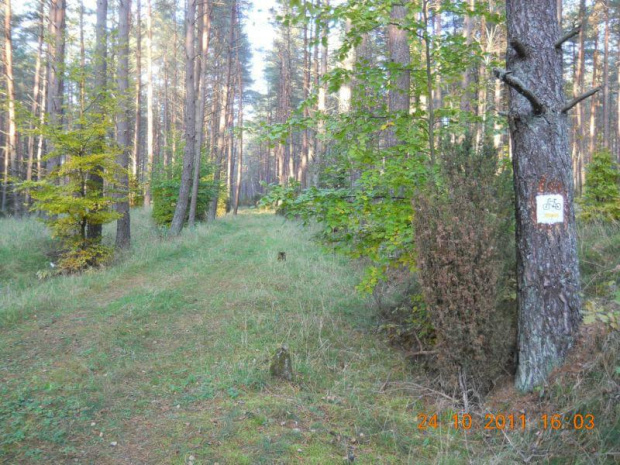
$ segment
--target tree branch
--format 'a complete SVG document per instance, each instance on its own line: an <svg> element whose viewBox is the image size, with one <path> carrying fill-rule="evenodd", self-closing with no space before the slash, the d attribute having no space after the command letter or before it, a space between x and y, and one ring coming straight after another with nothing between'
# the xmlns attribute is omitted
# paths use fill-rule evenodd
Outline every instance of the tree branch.
<svg viewBox="0 0 620 465"><path fill-rule="evenodd" d="M534 113L539 114L544 113L544 106L541 100L518 78L512 75L510 71L503 70L495 67L493 71L496 77L514 89L528 100L532 106Z"/></svg>
<svg viewBox="0 0 620 465"><path fill-rule="evenodd" d="M593 95L602 89L601 88L600 86L598 87L593 89L577 97L572 100L562 108L561 112L566 113L572 108L582 101Z"/></svg>
<svg viewBox="0 0 620 465"><path fill-rule="evenodd" d="M517 53L520 58L524 58L528 56L529 55L528 51L528 47L521 42L517 40L511 40L510 45Z"/></svg>
<svg viewBox="0 0 620 465"><path fill-rule="evenodd" d="M556 41L555 46L556 49L560 49L565 42L569 40L573 37L577 35L581 32L581 26L579 26L563 35L561 38Z"/></svg>

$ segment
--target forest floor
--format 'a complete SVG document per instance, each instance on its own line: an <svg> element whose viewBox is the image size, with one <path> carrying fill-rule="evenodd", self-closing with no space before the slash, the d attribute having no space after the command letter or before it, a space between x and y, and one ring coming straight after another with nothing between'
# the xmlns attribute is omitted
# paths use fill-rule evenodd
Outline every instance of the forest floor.
<svg viewBox="0 0 620 465"><path fill-rule="evenodd" d="M468 431L452 426L457 407L450 397L437 393L427 377L377 332L376 308L354 289L363 272L360 266L314 243L300 225L270 214L249 210L187 231L177 239L164 238L150 223L144 211L134 211L132 251L113 266L78 276L37 279L37 272L48 267L49 240L43 227L34 221L0 220L0 464L264 464L281 463L338 464L354 458L355 463L382 464L521 463L538 461L530 445L565 433L528 427L527 431L483 430L483 417L474 416L475 427ZM270 359L283 342L291 349L295 379L291 382L270 377ZM596 439L579 442L585 463L604 463L616 459L614 450L596 450L606 432L578 432ZM510 389L497 397L496 409L520 406ZM421 413L430 417L437 412L437 427L419 428ZM286 261L277 261L279 251L286 251ZM532 395L523 397L524 403L532 403Z"/></svg>

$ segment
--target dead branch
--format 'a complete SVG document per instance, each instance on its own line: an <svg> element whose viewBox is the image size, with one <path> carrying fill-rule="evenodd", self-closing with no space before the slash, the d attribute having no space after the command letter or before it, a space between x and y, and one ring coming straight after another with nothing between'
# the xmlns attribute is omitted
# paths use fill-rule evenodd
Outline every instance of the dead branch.
<svg viewBox="0 0 620 465"><path fill-rule="evenodd" d="M404 353L404 355L408 357L412 357L424 355L434 355L438 354L438 350L422 350L418 351L409 351Z"/></svg>
<svg viewBox="0 0 620 465"><path fill-rule="evenodd" d="M579 26L565 34L556 41L555 46L556 49L560 49L564 43L571 39L573 37L579 34L581 30L581 26Z"/></svg>
<svg viewBox="0 0 620 465"><path fill-rule="evenodd" d="M582 101L596 93L601 90L601 89L600 85L599 87L593 89L575 98L562 108L561 112L566 113L572 108Z"/></svg>
<svg viewBox="0 0 620 465"><path fill-rule="evenodd" d="M512 40L510 43L511 47L516 51L519 56L519 57L524 58L528 56L528 47L521 42L517 40Z"/></svg>
<svg viewBox="0 0 620 465"><path fill-rule="evenodd" d="M544 106L541 100L517 77L511 74L512 72L504 70L495 67L493 71L496 77L514 89L528 100L532 106L534 113L539 114L544 113Z"/></svg>

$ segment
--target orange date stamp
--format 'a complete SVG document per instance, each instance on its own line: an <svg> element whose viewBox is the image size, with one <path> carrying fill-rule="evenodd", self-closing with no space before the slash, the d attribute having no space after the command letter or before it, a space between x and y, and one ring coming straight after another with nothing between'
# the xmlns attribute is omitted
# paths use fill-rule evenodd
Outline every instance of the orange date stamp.
<svg viewBox="0 0 620 465"><path fill-rule="evenodd" d="M445 426L460 430L480 429L489 430L524 430L530 426L536 426L541 429L546 430L592 430L596 427L594 415L576 413L571 415L553 414L542 414L529 419L525 414L518 414L488 413L483 416L473 416L467 413L453 414L448 421L441 422L437 413L431 414L420 413L417 417L418 429L422 430L435 429Z"/></svg>

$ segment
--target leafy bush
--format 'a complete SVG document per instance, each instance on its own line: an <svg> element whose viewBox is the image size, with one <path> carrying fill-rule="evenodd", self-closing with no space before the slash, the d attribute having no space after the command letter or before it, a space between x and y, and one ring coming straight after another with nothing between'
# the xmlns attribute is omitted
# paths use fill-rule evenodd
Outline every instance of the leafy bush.
<svg viewBox="0 0 620 465"><path fill-rule="evenodd" d="M179 159L167 166L160 165L154 170L151 187L153 198L153 218L156 224L160 226L169 226L173 218L180 187L182 170L182 160ZM197 220L203 219L209 203L215 192L213 181L213 166L206 159L201 162L200 175L196 212L197 212Z"/></svg>
<svg viewBox="0 0 620 465"><path fill-rule="evenodd" d="M496 152L487 147L481 150L474 148L469 137L460 145L445 145L440 170L435 179L415 197L414 225L419 276L424 297L435 332L438 367L444 387L451 390L460 388L464 394L479 396L485 393L510 364L516 341L516 311L515 300L509 296L509 283L514 282L514 249L513 245L514 224L510 168L506 165L499 166Z"/></svg>
<svg viewBox="0 0 620 465"><path fill-rule="evenodd" d="M607 221L616 221L620 220L620 171L616 162L613 161L611 154L608 150L605 150L595 153L592 160L586 169L585 191L580 203L582 206L581 218L586 221L598 220Z"/></svg>

